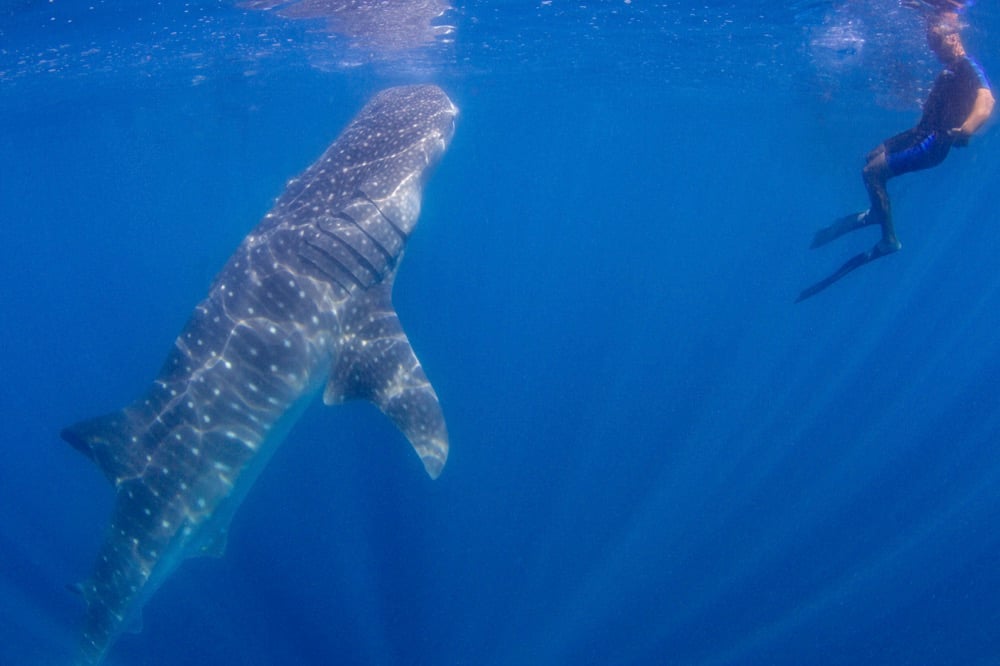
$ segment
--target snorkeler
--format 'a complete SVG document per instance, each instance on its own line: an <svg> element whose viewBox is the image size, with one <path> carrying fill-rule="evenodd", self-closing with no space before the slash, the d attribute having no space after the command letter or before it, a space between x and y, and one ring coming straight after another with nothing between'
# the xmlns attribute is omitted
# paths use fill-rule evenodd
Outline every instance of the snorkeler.
<svg viewBox="0 0 1000 666"><path fill-rule="evenodd" d="M819 247L851 231L873 224L881 225L882 238L869 250L853 257L831 275L802 291L795 302L800 302L823 290L856 268L900 249L901 245L895 234L886 184L888 180L899 175L936 166L945 159L951 146L965 147L969 139L988 119L994 107L994 98L982 69L967 55L959 35L960 24L957 12L940 10L928 18L927 38L929 46L945 67L935 80L917 126L886 140L868 154L862 177L871 202L869 210L849 215L818 231L814 236L811 247Z"/></svg>

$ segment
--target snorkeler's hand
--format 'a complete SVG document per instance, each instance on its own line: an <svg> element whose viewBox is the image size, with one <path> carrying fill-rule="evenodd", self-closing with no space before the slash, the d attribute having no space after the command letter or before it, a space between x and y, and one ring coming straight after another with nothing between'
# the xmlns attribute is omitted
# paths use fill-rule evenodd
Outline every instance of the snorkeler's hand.
<svg viewBox="0 0 1000 666"><path fill-rule="evenodd" d="M947 131L947 136L953 141L952 145L958 147L966 147L969 143L969 134L965 132L961 126L956 128L953 128Z"/></svg>

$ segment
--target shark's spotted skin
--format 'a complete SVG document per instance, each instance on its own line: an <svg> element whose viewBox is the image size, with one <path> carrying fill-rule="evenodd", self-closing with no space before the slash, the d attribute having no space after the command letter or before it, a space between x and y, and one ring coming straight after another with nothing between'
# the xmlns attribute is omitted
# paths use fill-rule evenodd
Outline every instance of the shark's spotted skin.
<svg viewBox="0 0 1000 666"><path fill-rule="evenodd" d="M177 339L158 377L143 397L121 411L66 428L63 437L94 460L116 487L117 497L111 526L91 578L80 586L88 606L82 641L83 662L97 664L126 624L135 619L143 603L184 557L222 551L228 522L245 493L303 407L325 383L324 401L329 404L359 397L373 401L407 436L432 477L438 476L447 458L448 438L438 401L402 330L391 303L392 283L407 239L417 220L423 183L451 140L457 108L438 87L426 85L392 88L376 95L313 166L287 186L272 210L237 249Z"/></svg>

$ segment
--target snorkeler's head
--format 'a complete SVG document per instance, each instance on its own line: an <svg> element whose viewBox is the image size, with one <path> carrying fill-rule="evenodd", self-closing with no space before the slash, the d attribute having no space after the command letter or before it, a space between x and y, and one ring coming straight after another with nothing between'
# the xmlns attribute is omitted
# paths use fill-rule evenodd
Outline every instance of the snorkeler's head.
<svg viewBox="0 0 1000 666"><path fill-rule="evenodd" d="M928 17L926 34L929 47L943 62L948 62L954 59L965 55L964 47L961 41L960 32L962 26L957 13L953 12L942 12Z"/></svg>

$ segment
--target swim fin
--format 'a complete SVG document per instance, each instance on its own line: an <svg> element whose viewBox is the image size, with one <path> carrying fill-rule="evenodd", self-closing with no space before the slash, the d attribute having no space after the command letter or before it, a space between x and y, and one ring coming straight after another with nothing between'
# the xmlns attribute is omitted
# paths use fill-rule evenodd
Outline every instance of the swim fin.
<svg viewBox="0 0 1000 666"><path fill-rule="evenodd" d="M845 216L836 220L830 225L819 230L815 234L811 244L809 248L816 248L826 244L836 239L845 234L873 223L875 222L870 219L869 210L866 210Z"/></svg>
<svg viewBox="0 0 1000 666"><path fill-rule="evenodd" d="M838 270L826 278L812 285L801 292L795 302L797 303L813 296L831 285L852 271L870 262L899 250L901 246L898 241L893 245L887 245L880 241L868 251L856 255L843 264Z"/></svg>

